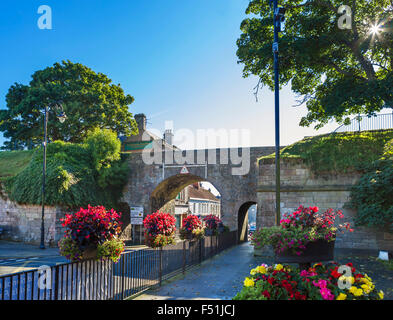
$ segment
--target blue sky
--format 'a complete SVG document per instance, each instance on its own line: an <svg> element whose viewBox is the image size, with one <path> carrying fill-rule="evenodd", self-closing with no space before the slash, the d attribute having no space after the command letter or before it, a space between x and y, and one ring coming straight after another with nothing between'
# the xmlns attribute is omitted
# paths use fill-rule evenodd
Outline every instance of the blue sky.
<svg viewBox="0 0 393 320"><path fill-rule="evenodd" d="M15 82L27 84L35 71L66 59L84 64L96 71L107 74L115 83L120 83L124 90L135 97L135 101L129 108L134 113L144 112L148 118L148 126L163 131L165 120L173 120L175 129L186 128L191 130L204 129L249 129L251 133L250 146L274 145L274 106L273 93L265 89L260 92L259 102L255 100L253 89L257 81L255 77L246 79L242 78L242 66L237 64L236 41L240 34L240 25L249 0L116 0L112 1L104 0L63 1L57 0L23 0L19 1L1 0L0 5L0 36L2 43L0 54L1 73L0 82L0 108L5 108L5 96L9 87ZM310 128L302 128L298 126L301 117L306 114L305 106L294 108L295 99L289 88L284 88L281 92L281 144L285 145L296 141L307 135L329 132L338 127L334 123L317 132ZM36 11L40 5L49 5L52 9L53 30L41 30L36 26L39 15Z"/></svg>

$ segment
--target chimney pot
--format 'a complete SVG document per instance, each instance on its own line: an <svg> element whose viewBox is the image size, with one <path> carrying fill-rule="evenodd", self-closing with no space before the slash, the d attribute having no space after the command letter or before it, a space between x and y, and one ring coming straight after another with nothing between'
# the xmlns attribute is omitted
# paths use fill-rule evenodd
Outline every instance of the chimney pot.
<svg viewBox="0 0 393 320"><path fill-rule="evenodd" d="M142 113L140 114L136 114L134 117L136 121L138 126L139 134L144 133L142 132L146 131L146 115Z"/></svg>

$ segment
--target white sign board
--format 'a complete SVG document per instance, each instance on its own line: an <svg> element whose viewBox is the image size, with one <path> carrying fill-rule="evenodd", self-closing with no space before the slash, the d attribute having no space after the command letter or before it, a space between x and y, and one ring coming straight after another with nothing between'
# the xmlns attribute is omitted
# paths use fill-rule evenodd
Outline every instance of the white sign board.
<svg viewBox="0 0 393 320"><path fill-rule="evenodd" d="M135 218L131 217L131 221L130 221L132 225L142 225L143 223L143 218Z"/></svg>
<svg viewBox="0 0 393 320"><path fill-rule="evenodd" d="M143 218L144 208L142 207L130 207L130 210L131 218Z"/></svg>

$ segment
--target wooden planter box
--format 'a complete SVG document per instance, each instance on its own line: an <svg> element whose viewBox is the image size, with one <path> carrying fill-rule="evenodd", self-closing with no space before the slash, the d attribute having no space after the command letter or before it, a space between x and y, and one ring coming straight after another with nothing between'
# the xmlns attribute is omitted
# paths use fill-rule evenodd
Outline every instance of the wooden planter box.
<svg viewBox="0 0 393 320"><path fill-rule="evenodd" d="M330 261L334 259L334 251L335 241L328 242L324 240L316 240L318 241L308 243L301 255L297 255L290 250L287 250L279 254L275 254L275 263L294 263L305 264L309 263L316 262Z"/></svg>

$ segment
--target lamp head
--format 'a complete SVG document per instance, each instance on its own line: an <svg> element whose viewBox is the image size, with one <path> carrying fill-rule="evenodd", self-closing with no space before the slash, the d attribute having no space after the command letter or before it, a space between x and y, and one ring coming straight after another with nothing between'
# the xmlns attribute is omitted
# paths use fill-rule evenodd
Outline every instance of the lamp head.
<svg viewBox="0 0 393 320"><path fill-rule="evenodd" d="M60 112L57 116L58 120L59 118L60 123L64 123L67 118L67 117L64 111Z"/></svg>

